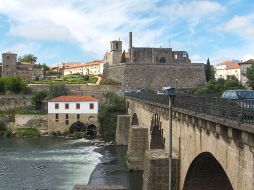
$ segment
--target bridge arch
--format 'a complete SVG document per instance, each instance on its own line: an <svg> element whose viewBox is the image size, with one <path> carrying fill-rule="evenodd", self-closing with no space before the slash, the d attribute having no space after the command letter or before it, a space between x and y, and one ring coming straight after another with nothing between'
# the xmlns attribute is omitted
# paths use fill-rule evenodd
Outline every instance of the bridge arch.
<svg viewBox="0 0 254 190"><path fill-rule="evenodd" d="M131 119L131 125L139 125L139 121L136 113L134 113Z"/></svg>
<svg viewBox="0 0 254 190"><path fill-rule="evenodd" d="M71 134L75 133L76 132L86 132L86 125L82 122L78 121L76 122L71 125L69 130Z"/></svg>
<svg viewBox="0 0 254 190"><path fill-rule="evenodd" d="M211 190L233 190L232 184L231 183L228 177L220 163L217 160L211 153L207 152L202 152L204 153L199 154L192 162L190 165L185 178L183 190L193 190L191 189L200 190L204 190L202 189Z"/></svg>

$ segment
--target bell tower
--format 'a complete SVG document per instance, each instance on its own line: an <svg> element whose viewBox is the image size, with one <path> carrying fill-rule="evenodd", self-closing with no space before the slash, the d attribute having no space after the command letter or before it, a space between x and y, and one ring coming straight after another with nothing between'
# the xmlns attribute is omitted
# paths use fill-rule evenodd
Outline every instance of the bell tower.
<svg viewBox="0 0 254 190"><path fill-rule="evenodd" d="M120 39L117 41L113 41L109 42L111 43L111 50L110 50L112 57L112 61L111 59L112 63L111 61L112 64L119 63L121 62L122 50L122 41L120 41Z"/></svg>

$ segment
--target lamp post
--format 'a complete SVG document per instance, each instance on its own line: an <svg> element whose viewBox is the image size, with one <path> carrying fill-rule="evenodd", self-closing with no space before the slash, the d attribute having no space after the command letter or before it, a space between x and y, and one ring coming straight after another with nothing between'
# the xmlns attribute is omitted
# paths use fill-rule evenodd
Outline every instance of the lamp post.
<svg viewBox="0 0 254 190"><path fill-rule="evenodd" d="M175 93L176 93L178 86L178 79L175 79Z"/></svg>
<svg viewBox="0 0 254 190"><path fill-rule="evenodd" d="M170 93L169 98L169 159L168 157L169 161L169 190L171 190L172 176L172 96Z"/></svg>

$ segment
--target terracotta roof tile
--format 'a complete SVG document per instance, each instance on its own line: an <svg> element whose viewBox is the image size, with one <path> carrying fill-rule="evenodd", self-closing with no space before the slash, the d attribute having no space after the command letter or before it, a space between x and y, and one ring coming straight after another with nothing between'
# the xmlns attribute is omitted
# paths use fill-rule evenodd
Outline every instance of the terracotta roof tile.
<svg viewBox="0 0 254 190"><path fill-rule="evenodd" d="M48 100L48 102L79 102L94 101L99 101L98 99L90 96L85 96L73 95L69 95L67 96L61 96Z"/></svg>
<svg viewBox="0 0 254 190"><path fill-rule="evenodd" d="M229 65L227 68L227 70L234 69L240 69L240 65L239 64L235 64L233 65Z"/></svg>

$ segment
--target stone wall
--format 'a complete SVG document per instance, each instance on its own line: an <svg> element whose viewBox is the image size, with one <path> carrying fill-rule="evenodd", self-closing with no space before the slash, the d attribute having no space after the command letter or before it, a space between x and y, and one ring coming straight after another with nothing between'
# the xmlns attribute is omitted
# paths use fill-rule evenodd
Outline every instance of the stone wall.
<svg viewBox="0 0 254 190"><path fill-rule="evenodd" d="M128 145L128 141L130 125L130 116L128 115L118 115L117 121L116 136L116 144L119 145Z"/></svg>
<svg viewBox="0 0 254 190"><path fill-rule="evenodd" d="M48 113L48 131L49 133L56 132L62 132L60 133L68 132L70 129L71 125L77 122L77 114L68 114L68 119L66 119L66 114L58 114L58 121L56 121L55 114ZM97 133L99 132L99 128L100 126L97 119L97 114L80 114L80 118L79 121L87 125L95 125L97 129ZM90 115L94 117L94 119L90 120L89 119ZM66 125L66 120L70 121L68 122L70 123Z"/></svg>
<svg viewBox="0 0 254 190"><path fill-rule="evenodd" d="M70 91L71 94L85 95L97 97L97 98L102 99L105 97L102 95L108 92L113 92L117 94L120 94L121 92L121 87L116 85L95 85L77 84L66 84L66 86ZM28 87L28 91L33 92L33 91L46 90L50 87L49 86L48 84L29 84Z"/></svg>
<svg viewBox="0 0 254 190"><path fill-rule="evenodd" d="M127 161L128 169L131 170L143 170L143 163L145 156L146 149L147 151L149 147L148 136L148 129L146 128L134 125L132 126L131 127L129 133L128 148L127 152L128 162Z"/></svg>
<svg viewBox="0 0 254 190"><path fill-rule="evenodd" d="M26 106L31 105L31 98L32 100L31 96L23 95L16 95L10 96L4 95L6 96L0 96L0 111L3 111L16 108L22 107Z"/></svg>
<svg viewBox="0 0 254 190"><path fill-rule="evenodd" d="M20 128L36 128L41 132L46 132L48 128L47 121L47 115L32 115L20 114L16 114L15 117L15 122L12 126L11 128L15 130L15 129Z"/></svg>
<svg viewBox="0 0 254 190"><path fill-rule="evenodd" d="M165 86L171 86L176 87L176 78L178 81L177 87L182 89L189 88L196 88L200 86L205 85L205 75L204 64L181 64L177 65L159 64L153 65L155 64L134 64L128 63L130 64L117 64L109 66L107 64L104 68L104 78L108 79L112 79L121 82L124 86L125 89L150 88L158 90Z"/></svg>

